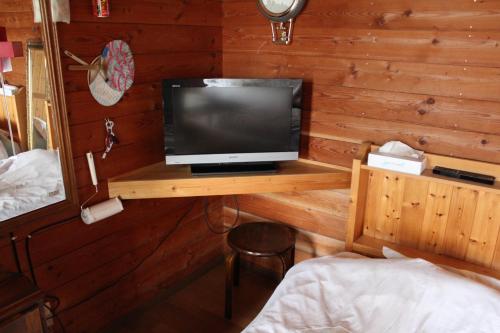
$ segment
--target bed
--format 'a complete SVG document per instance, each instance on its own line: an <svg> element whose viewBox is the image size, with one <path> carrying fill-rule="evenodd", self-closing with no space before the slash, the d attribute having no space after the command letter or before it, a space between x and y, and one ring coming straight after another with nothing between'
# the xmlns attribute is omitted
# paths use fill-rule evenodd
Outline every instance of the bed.
<svg viewBox="0 0 500 333"><path fill-rule="evenodd" d="M243 332L250 333L312 332L316 333L349 332L377 333L384 332L500 332L500 284L498 280L475 274L472 280L470 274L447 270L422 259L395 258L387 259L374 259L351 253L343 253L337 256L312 259L298 264L289 271L261 312Z"/></svg>
<svg viewBox="0 0 500 333"><path fill-rule="evenodd" d="M64 186L60 164L59 157L57 150L46 150L36 149L30 151L24 152L0 161L0 222L11 218L61 201L65 199L65 195Z"/></svg>
<svg viewBox="0 0 500 333"><path fill-rule="evenodd" d="M313 259L299 264L291 269L257 317L243 332L248 333L312 332L317 333L332 332L500 332L500 241L500 187L498 182L493 185L484 185L434 176L428 169L421 177L368 167L365 162L368 152L377 148L365 143L353 164L350 213L347 229L346 248L349 252L336 256ZM437 165L493 175L500 179L500 165L427 154L429 168Z"/></svg>

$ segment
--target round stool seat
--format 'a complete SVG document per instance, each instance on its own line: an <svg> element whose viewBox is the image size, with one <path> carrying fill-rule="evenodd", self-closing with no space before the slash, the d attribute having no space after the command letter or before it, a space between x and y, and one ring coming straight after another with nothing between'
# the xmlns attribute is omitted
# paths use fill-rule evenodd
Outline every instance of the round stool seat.
<svg viewBox="0 0 500 333"><path fill-rule="evenodd" d="M292 230L287 226L275 223L265 222L254 222L243 224L230 231L227 237L228 245L235 251L255 256L272 256L284 253L292 248L295 243L295 236Z"/></svg>

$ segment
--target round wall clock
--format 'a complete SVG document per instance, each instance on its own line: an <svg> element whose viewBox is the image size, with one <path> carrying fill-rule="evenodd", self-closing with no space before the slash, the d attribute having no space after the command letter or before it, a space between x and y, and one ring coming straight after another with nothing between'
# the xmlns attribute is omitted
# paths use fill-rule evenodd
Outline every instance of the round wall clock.
<svg viewBox="0 0 500 333"><path fill-rule="evenodd" d="M296 17L300 12L305 4L306 0L258 0L259 4L259 8L264 16L273 21L285 22Z"/></svg>
<svg viewBox="0 0 500 333"><path fill-rule="evenodd" d="M263 15L270 20L272 31L272 39L275 44L283 44L287 45L291 43L292 39L294 18L301 12L307 0L258 0L258 8Z"/></svg>

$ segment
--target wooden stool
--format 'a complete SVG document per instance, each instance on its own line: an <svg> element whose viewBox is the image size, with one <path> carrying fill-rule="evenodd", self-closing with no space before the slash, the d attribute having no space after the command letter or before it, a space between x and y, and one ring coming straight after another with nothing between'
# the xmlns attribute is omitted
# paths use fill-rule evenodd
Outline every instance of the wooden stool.
<svg viewBox="0 0 500 333"><path fill-rule="evenodd" d="M226 257L225 263L226 267L225 308L225 319L231 319L232 315L232 294L233 282L236 287L239 283L239 270L240 254L244 254L259 257L265 257L278 256L282 264L282 278L284 277L288 269L294 265L295 247L295 235L292 229L284 225L267 222L254 222L241 225L230 231L227 237L227 241L232 250Z"/></svg>

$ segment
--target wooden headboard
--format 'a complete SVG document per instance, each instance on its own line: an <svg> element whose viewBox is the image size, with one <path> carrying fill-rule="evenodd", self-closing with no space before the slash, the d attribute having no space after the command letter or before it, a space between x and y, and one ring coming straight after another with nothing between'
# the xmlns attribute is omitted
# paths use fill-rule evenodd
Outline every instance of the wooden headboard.
<svg viewBox="0 0 500 333"><path fill-rule="evenodd" d="M384 245L411 257L420 257L435 263L473 271L500 278L500 185L498 181L493 185L485 185L433 175L431 169L436 165L492 175L500 180L500 165L430 154L426 154L429 169L419 176L390 171L367 166L366 161L368 153L377 147L365 143L354 161L351 188L351 203L346 242L347 250L377 257L382 255L381 250Z"/></svg>

